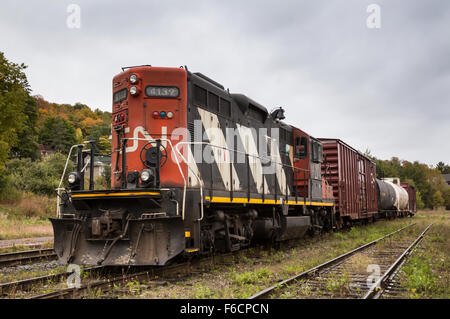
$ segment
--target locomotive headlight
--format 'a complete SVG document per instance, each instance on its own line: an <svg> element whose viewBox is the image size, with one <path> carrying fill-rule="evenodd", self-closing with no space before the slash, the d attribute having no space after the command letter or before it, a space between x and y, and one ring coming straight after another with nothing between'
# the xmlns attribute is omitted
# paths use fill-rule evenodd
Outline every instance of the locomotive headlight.
<svg viewBox="0 0 450 319"><path fill-rule="evenodd" d="M137 87L135 86L131 86L129 90L131 95L136 95L138 91Z"/></svg>
<svg viewBox="0 0 450 319"><path fill-rule="evenodd" d="M70 173L68 176L68 180L69 184L74 184L77 180L77 174L73 172L74 173Z"/></svg>
<svg viewBox="0 0 450 319"><path fill-rule="evenodd" d="M151 175L149 170L143 170L141 173L140 179L141 177L142 182L146 182L150 180Z"/></svg>
<svg viewBox="0 0 450 319"><path fill-rule="evenodd" d="M134 84L135 83L136 83L138 79L136 74L132 74L129 79L130 82Z"/></svg>

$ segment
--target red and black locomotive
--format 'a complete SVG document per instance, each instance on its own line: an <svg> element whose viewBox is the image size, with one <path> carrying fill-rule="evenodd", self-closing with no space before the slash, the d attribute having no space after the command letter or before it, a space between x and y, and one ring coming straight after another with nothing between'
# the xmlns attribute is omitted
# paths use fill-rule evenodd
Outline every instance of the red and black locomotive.
<svg viewBox="0 0 450 319"><path fill-rule="evenodd" d="M126 68L113 79L111 178L111 188L107 190L94 190L93 175L94 142L87 151L85 145L74 146L71 150L77 150L77 171L68 174L68 189L60 192L61 199L57 218L52 219L55 237L55 251L63 263L118 265L164 265L174 257L237 250L256 242L275 242L304 236L306 232L325 231L352 221L374 219L379 214L374 162L353 149L346 159L352 160L357 157L354 166L344 165L338 150L324 154L323 148L330 141L317 139L294 127L283 122L285 110L278 108L270 113L266 108L245 95L231 93L220 84L200 73L191 73L186 67L170 68L139 66ZM347 189L339 175L341 168L352 181L351 188ZM348 204L342 194L348 195L350 189L353 193Z"/></svg>

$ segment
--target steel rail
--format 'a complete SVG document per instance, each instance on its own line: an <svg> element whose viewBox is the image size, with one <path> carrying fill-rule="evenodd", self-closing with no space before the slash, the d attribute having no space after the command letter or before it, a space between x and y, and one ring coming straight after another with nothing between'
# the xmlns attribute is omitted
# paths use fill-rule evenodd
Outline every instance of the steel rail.
<svg viewBox="0 0 450 319"><path fill-rule="evenodd" d="M102 288L102 291L105 291L107 287L121 281L126 281L134 279L141 279L145 277L149 278L151 276L151 270L144 271L135 273L128 275L124 275L115 277L111 279L94 281L87 284L83 285L78 288L69 288L39 295L31 297L30 299L60 299L75 298L82 295L87 291L97 288Z"/></svg>
<svg viewBox="0 0 450 319"><path fill-rule="evenodd" d="M262 299L266 298L276 289L289 284L293 282L307 277L317 272L330 267L348 258L356 253L364 250L374 245L380 241L384 239L402 231L407 228L412 226L417 223L413 223L408 225L386 235L368 243L352 250L332 259L312 268L301 273L293 276L276 284L261 291L248 298L251 299Z"/></svg>
<svg viewBox="0 0 450 319"><path fill-rule="evenodd" d="M56 254L52 247L47 249L43 249L29 250L24 251L0 254L0 267L12 266L13 265L22 264L26 262L39 260L44 259L56 259Z"/></svg>
<svg viewBox="0 0 450 319"><path fill-rule="evenodd" d="M423 239L425 234L433 224L429 224L426 228L414 241L397 259L381 277L373 284L369 290L362 299L378 299L382 294L387 286L387 284L393 277L393 276L406 259Z"/></svg>
<svg viewBox="0 0 450 319"><path fill-rule="evenodd" d="M0 285L0 295L6 295L9 293L20 291L26 292L31 290L36 285L47 282L60 280L67 277L73 273L71 272L59 272L59 273L47 275L31 278L20 280L12 282L2 283ZM86 272L91 272L99 270L105 267L103 266L95 266L93 267L85 268L81 271Z"/></svg>

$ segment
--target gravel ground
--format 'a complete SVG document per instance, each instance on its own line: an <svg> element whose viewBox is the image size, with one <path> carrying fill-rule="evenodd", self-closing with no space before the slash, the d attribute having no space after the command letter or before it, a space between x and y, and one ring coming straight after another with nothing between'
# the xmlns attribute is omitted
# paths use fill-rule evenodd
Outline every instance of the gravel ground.
<svg viewBox="0 0 450 319"><path fill-rule="evenodd" d="M44 271L50 270L60 266L56 260L45 262L41 262L30 264L18 265L14 266L1 268L1 273L5 275L8 274L21 272L25 272Z"/></svg>

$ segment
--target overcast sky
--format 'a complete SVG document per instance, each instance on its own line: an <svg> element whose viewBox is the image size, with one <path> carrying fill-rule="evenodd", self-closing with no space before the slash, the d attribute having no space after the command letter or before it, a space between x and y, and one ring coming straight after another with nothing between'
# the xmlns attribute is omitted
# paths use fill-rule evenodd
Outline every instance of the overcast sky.
<svg viewBox="0 0 450 319"><path fill-rule="evenodd" d="M232 92L245 94L270 109L282 105L286 110L286 121L317 137L338 137L361 151L368 149L378 158L387 159L393 156L412 161L417 160L431 165L441 161L450 162L450 0L401 1L397 0L281 1L97 1L15 0L2 1L0 15L0 49L10 61L29 65L26 72L34 94L40 94L48 101L60 103L84 103L91 107L111 111L111 85L113 76L121 71L122 66L144 64L175 67L187 65L189 70L202 73L221 83ZM67 12L69 4L79 4L81 23L80 28L69 28L67 22L73 11ZM368 28L367 20L375 11L366 12L370 4L379 4L381 28Z"/></svg>

